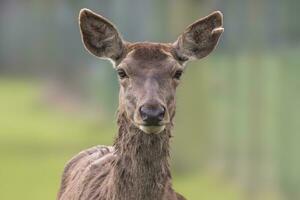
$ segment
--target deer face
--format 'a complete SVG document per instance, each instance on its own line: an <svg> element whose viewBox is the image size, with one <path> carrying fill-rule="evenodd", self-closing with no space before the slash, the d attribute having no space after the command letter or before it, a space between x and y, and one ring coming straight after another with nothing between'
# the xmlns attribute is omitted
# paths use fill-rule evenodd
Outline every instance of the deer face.
<svg viewBox="0 0 300 200"><path fill-rule="evenodd" d="M161 132L170 124L175 114L175 96L176 88L180 82L180 78L185 68L186 62L193 59L199 59L205 57L214 49L218 42L219 38L223 31L222 24L222 14L219 12L215 12L208 16L197 21L186 28L186 29L173 44L149 43L150 42L138 43L130 43L123 40L114 25L104 18L86 9L81 10L79 19L82 38L86 48L89 52L98 57L111 60L118 74L120 83L119 106L119 112L123 112L131 122L145 133L152 133L157 134Z"/></svg>
<svg viewBox="0 0 300 200"><path fill-rule="evenodd" d="M146 133L156 133L160 132L170 123L170 119L174 116L175 110L175 92L176 88L179 83L183 68L171 53L171 47L158 44L140 43L128 46L130 51L122 61L116 68L118 73L121 87L120 92L120 109L123 109L130 120L138 127Z"/></svg>

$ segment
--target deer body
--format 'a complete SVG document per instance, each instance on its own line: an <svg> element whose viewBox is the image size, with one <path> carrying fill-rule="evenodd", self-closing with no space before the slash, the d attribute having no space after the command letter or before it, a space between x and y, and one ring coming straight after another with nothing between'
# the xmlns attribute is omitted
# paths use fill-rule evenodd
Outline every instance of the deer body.
<svg viewBox="0 0 300 200"><path fill-rule="evenodd" d="M169 162L169 149L173 119L175 115L175 91L184 68L184 64L190 59L201 58L209 54L215 47L222 32L222 16L220 12L216 12L190 25L174 44L144 43L131 43L123 41L115 27L104 18L84 8L80 14L80 25L83 41L87 50L98 57L111 59L114 63L119 76L120 88L118 116L118 124L119 128L117 137L113 147L97 146L84 151L75 156L66 166L62 178L61 185L57 200L185 200L172 189Z"/></svg>

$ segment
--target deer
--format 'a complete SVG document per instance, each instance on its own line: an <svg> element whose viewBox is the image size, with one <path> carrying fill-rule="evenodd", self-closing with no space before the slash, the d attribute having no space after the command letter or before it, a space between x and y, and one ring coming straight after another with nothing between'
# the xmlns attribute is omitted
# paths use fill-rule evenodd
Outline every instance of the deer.
<svg viewBox="0 0 300 200"><path fill-rule="evenodd" d="M102 16L97 14L87 8L80 10L79 19L79 24L82 40L86 50L96 57L103 59L109 59L117 73L120 87L119 92L119 102L117 116L118 133L112 146L99 145L80 152L67 163L63 172L60 188L56 200L186 200L183 196L173 190L169 160L170 156L170 141L173 129L176 104L175 99L176 89L180 83L181 77L185 70L188 61L204 58L214 50L223 31L223 16L220 11L216 11L207 16L196 21L187 27L174 43L137 42L133 43L124 40L114 24Z"/></svg>

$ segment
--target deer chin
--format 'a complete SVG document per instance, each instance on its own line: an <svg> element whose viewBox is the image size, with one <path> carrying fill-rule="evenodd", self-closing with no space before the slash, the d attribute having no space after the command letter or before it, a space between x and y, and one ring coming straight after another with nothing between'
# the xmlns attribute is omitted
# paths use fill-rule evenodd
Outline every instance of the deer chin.
<svg viewBox="0 0 300 200"><path fill-rule="evenodd" d="M158 134L160 133L165 129L165 125L157 126L149 126L139 125L139 129L146 133L147 134Z"/></svg>

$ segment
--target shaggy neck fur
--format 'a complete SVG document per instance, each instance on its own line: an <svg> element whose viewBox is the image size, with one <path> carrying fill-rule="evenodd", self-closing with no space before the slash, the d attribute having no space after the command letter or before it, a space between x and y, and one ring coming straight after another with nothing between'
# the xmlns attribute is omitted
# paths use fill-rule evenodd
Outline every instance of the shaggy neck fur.
<svg viewBox="0 0 300 200"><path fill-rule="evenodd" d="M124 113L119 113L118 120L119 132L115 142L115 146L117 157L115 165L113 177L115 184L115 199L130 200L136 199L151 200L155 199L158 200L163 199L163 196L171 178L169 166L169 141L171 136L170 127L167 128L159 134L148 134L144 133L133 125L130 120L129 121Z"/></svg>

